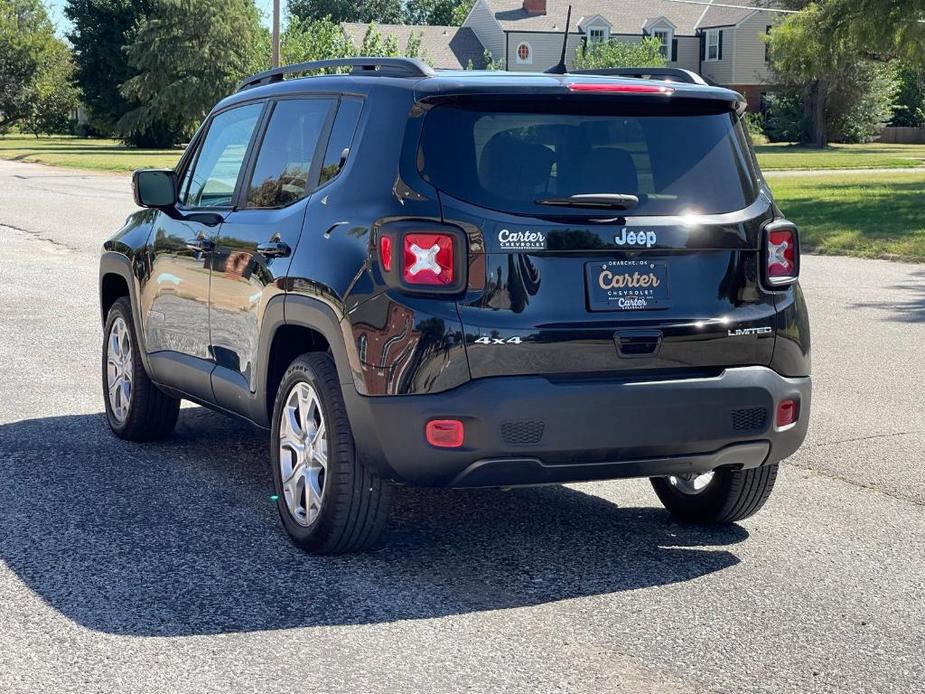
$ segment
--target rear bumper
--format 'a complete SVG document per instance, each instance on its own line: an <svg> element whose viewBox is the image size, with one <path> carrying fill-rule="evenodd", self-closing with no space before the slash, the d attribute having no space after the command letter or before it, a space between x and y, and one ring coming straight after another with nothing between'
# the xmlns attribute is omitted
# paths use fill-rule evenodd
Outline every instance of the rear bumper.
<svg viewBox="0 0 925 694"><path fill-rule="evenodd" d="M811 382L809 378L786 378L765 367L729 368L716 377L678 380L626 381L609 379L568 381L526 376L478 379L445 393L371 398L345 392L357 450L362 459L388 478L415 485L465 487L524 485L704 472L723 466L754 467L783 460L797 450L804 440L810 414ZM466 427L463 447L443 450L428 445L423 434L426 421L437 418L460 419ZM786 430L777 431L773 422L777 404L784 399L800 400L799 421Z"/></svg>

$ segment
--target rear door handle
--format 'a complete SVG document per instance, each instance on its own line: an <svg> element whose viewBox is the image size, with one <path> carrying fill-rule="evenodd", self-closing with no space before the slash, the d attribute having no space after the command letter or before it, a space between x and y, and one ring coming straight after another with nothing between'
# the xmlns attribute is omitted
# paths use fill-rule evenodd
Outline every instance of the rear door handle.
<svg viewBox="0 0 925 694"><path fill-rule="evenodd" d="M290 246L281 241L276 240L265 243L258 244L257 248L257 252L268 258L287 257L291 252Z"/></svg>

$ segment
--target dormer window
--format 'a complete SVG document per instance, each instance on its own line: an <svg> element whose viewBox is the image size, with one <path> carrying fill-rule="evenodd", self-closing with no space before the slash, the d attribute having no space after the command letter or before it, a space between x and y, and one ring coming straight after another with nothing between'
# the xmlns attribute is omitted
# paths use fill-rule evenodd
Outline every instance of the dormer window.
<svg viewBox="0 0 925 694"><path fill-rule="evenodd" d="M588 29L588 42L591 44L602 43L608 39L608 30L604 27L593 27Z"/></svg>
<svg viewBox="0 0 925 694"><path fill-rule="evenodd" d="M671 22L665 16L650 18L643 26L643 34L647 36L655 38L659 41L659 50L662 57L669 62L677 60L674 35L677 27Z"/></svg>

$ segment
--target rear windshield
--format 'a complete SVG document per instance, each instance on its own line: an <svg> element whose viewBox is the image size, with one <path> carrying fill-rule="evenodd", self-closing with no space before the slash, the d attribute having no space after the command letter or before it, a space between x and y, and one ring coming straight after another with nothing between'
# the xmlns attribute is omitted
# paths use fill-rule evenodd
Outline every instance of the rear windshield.
<svg viewBox="0 0 925 694"><path fill-rule="evenodd" d="M425 118L417 161L422 177L447 194L483 207L519 214L575 216L577 210L536 204L536 200L584 194L631 194L640 200L630 215L716 214L741 210L755 201L757 189L746 137L735 115L720 105L692 105L682 113L670 105L634 106L548 102L531 104L457 104L436 106Z"/></svg>

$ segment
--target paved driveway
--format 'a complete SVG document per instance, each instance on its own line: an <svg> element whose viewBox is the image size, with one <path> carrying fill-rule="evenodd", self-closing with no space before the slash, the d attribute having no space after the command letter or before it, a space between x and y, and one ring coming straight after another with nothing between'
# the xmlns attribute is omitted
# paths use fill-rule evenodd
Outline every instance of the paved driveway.
<svg viewBox="0 0 925 694"><path fill-rule="evenodd" d="M645 480L499 492L406 491L396 509L390 546L372 555L315 559L292 549L276 525L264 435L196 407L183 410L175 438L158 444L133 446L108 435L101 414L96 262L99 245L132 208L126 179L0 161L0 675L0 691L344 691L925 692L925 474L925 266L822 257L805 258L804 282L814 322L814 416L807 445L783 467L777 488L764 512L733 529L707 530L678 526L663 512Z"/></svg>

